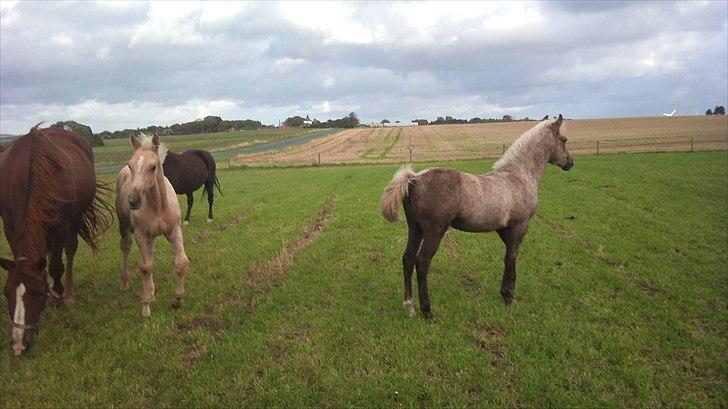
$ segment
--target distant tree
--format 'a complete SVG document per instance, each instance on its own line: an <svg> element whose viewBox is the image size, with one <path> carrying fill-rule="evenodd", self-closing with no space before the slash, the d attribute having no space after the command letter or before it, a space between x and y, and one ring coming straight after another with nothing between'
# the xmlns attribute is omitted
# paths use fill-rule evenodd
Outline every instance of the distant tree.
<svg viewBox="0 0 728 409"><path fill-rule="evenodd" d="M725 107L723 106L716 106L714 110L713 111L713 115L725 115Z"/></svg>
<svg viewBox="0 0 728 409"><path fill-rule="evenodd" d="M429 121L426 119L415 119L410 122L415 122L419 124L417 125L428 125Z"/></svg>
<svg viewBox="0 0 728 409"><path fill-rule="evenodd" d="M383 119L383 121L382 119L380 123L382 124L389 123L391 122L387 119Z"/></svg>
<svg viewBox="0 0 728 409"><path fill-rule="evenodd" d="M482 122L481 118L477 117L472 118L469 122L472 123L480 123Z"/></svg>
<svg viewBox="0 0 728 409"><path fill-rule="evenodd" d="M705 113L705 115L713 115L713 113L711 109L708 109Z"/></svg>
<svg viewBox="0 0 728 409"><path fill-rule="evenodd" d="M50 126L53 128L59 128L67 130L75 133L85 138L89 143L93 147L104 146L103 140L101 136L93 134L91 128L87 125L81 124L74 121L60 121Z"/></svg>
<svg viewBox="0 0 728 409"><path fill-rule="evenodd" d="M513 120L512 116L508 115L504 115L502 118L502 121L505 122L509 122L513 121Z"/></svg>
<svg viewBox="0 0 728 409"><path fill-rule="evenodd" d="M305 119L302 117L297 115L297 116L287 118L284 122L285 125L289 127L300 127L302 126Z"/></svg>

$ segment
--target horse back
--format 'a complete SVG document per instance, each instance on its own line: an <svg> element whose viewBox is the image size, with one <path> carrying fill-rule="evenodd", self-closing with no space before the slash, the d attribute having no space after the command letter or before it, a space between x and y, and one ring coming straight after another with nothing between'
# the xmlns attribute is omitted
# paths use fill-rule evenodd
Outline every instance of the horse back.
<svg viewBox="0 0 728 409"><path fill-rule="evenodd" d="M177 194L184 194L191 193L201 188L210 175L214 175L215 169L214 161L208 152L200 150L189 150L180 154L168 153L163 166L165 176L169 181Z"/></svg>

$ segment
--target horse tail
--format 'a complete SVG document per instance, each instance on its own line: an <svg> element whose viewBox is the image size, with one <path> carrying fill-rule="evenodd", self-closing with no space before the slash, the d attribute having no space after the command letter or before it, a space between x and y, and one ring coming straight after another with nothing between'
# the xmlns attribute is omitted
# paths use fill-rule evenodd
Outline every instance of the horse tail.
<svg viewBox="0 0 728 409"><path fill-rule="evenodd" d="M107 183L96 180L95 196L90 206L86 209L82 215L78 235L90 246L95 254L99 247L99 239L102 235L110 226L113 219L113 211L109 201L111 194L111 189Z"/></svg>
<svg viewBox="0 0 728 409"><path fill-rule="evenodd" d="M203 196L214 197L214 189L217 188L218 192L222 195L219 181L216 175L216 163L214 159L210 153L206 151L200 150L191 151L202 160L205 164L207 168L208 172L208 176L204 183Z"/></svg>
<svg viewBox="0 0 728 409"><path fill-rule="evenodd" d="M417 176L412 170L410 165L404 165L395 173L391 181L385 189L380 202L380 209L383 216L388 222L396 222L398 219L398 208L409 194L409 186L414 183Z"/></svg>

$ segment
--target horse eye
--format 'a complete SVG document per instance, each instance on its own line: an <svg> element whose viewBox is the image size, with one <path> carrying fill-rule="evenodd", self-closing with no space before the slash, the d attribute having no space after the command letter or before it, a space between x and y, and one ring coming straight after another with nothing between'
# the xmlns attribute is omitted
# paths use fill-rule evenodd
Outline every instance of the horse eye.
<svg viewBox="0 0 728 409"><path fill-rule="evenodd" d="M154 172L156 169L156 165L154 165L153 167L152 165L151 172Z"/></svg>

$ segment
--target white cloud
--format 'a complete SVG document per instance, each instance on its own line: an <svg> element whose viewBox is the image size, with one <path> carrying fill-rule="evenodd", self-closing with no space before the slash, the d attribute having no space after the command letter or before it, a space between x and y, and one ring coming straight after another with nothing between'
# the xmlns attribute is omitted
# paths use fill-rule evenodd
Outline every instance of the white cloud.
<svg viewBox="0 0 728 409"><path fill-rule="evenodd" d="M98 59L103 60L107 59L110 55L111 50L109 46L105 45L97 49L95 54Z"/></svg>
<svg viewBox="0 0 728 409"><path fill-rule="evenodd" d="M72 47L75 45L75 41L66 33L57 33L49 38L50 42L58 46L63 47Z"/></svg>

